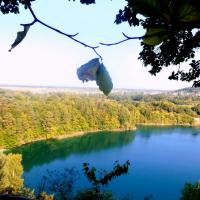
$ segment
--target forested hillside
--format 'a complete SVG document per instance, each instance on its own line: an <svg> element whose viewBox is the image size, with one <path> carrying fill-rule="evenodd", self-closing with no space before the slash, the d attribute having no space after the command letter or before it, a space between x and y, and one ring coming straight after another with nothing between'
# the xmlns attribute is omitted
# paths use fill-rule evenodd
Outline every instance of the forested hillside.
<svg viewBox="0 0 200 200"><path fill-rule="evenodd" d="M8 148L31 142L39 139L56 138L57 136L68 135L74 132L84 131L82 132L102 130L123 129L127 130L135 128L135 124L180 125L193 125L193 118L198 116L200 105L194 100L184 105L179 105L173 100L164 100L150 95L147 100L143 97L137 95L135 96L112 96L108 98L98 95L78 95L66 93L36 94L6 91L2 90L0 93L0 148ZM189 101L186 99L182 99L183 103Z"/></svg>

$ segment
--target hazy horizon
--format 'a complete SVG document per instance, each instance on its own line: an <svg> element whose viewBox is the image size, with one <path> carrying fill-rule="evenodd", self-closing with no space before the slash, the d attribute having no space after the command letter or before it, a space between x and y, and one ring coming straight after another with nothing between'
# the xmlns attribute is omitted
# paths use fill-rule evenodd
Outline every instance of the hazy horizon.
<svg viewBox="0 0 200 200"><path fill-rule="evenodd" d="M38 85L34 84L30 85L24 84L1 84L0 82L0 88L7 87L18 87L22 88L25 87L30 88L28 87L33 88L64 88L68 89L66 88L79 89L91 89L98 90L100 89L96 86L83 86L85 85L79 86L75 86L59 85ZM113 90L148 90L157 91L155 90L160 91L171 91L187 88L191 88L189 87L183 87L176 89L158 89L154 88L156 89L146 88L133 88L117 87L119 88L113 87Z"/></svg>

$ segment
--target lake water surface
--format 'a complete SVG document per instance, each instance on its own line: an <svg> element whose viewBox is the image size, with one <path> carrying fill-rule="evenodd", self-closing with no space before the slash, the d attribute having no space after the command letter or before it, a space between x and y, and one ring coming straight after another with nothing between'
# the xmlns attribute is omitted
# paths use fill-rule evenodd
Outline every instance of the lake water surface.
<svg viewBox="0 0 200 200"><path fill-rule="evenodd" d="M113 133L105 132L90 134L80 137L69 139L36 142L32 144L26 145L13 151L22 153L23 157L24 177L26 186L33 188L37 188L41 182L42 178L46 173L47 170L57 170L62 171L66 168L76 167L80 174L79 180L75 182L77 188L81 188L90 186L83 174L82 169L82 163L87 162L99 169L103 169L108 170L112 169L113 164L117 159L121 164L128 160L131 164L127 175L117 178L109 185L108 189L112 191L117 196L122 197L128 193L134 200L143 200L145 196L153 195L155 200L178 200L180 196L180 192L186 182L190 182L194 183L200 180L200 128L171 127L139 127L136 131Z"/></svg>

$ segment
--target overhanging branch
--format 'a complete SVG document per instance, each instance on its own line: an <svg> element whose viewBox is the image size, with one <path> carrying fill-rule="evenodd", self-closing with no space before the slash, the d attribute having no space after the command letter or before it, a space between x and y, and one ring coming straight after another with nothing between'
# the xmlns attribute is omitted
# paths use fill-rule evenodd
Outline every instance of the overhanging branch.
<svg viewBox="0 0 200 200"><path fill-rule="evenodd" d="M164 32L146 35L134 37L127 36L126 34L122 32L122 33L125 38L126 39L121 40L117 42L109 43L99 43L100 45L109 46L117 45L125 42L131 40L141 40L147 38L158 36L162 36L167 34Z"/></svg>
<svg viewBox="0 0 200 200"><path fill-rule="evenodd" d="M44 26L60 34L65 36L78 43L85 47L92 49L95 53L100 59L101 60L103 60L102 56L98 53L96 49L100 47L98 46L93 46L86 44L86 43L79 40L74 37L80 33L73 34L69 34L65 33L60 30L53 27L45 23L39 19L38 19L31 6L28 2L27 5L27 6L34 19L35 20L31 23L27 24L20 24L23 26L29 25L30 26L34 25L36 22L39 23Z"/></svg>
<svg viewBox="0 0 200 200"><path fill-rule="evenodd" d="M124 33L122 33L125 38L125 39L122 40L117 42L111 43L98 43L101 45L107 46L111 46L120 44L129 40L133 40L134 38L134 40L139 39L140 40L144 38L145 36L134 37L130 37L128 36ZM153 36L152 34L151 37ZM149 35L148 37L150 37Z"/></svg>

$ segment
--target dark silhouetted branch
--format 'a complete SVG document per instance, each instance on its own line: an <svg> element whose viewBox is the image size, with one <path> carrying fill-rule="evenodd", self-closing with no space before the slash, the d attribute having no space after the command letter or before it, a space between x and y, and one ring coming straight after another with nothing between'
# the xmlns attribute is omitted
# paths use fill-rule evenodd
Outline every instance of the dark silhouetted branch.
<svg viewBox="0 0 200 200"><path fill-rule="evenodd" d="M102 60L103 60L101 55L98 53L96 49L100 47L98 46L92 46L85 43L75 38L73 38L79 34L80 33L72 34L68 34L61 31L60 30L53 27L45 23L39 19L38 19L33 10L30 4L27 3L27 6L32 15L34 19L35 20L31 23L27 24L20 24L23 26L29 25L31 26L35 24L37 22L46 27L60 34L65 36L78 43L84 46L85 47L92 49L98 57Z"/></svg>
<svg viewBox="0 0 200 200"><path fill-rule="evenodd" d="M145 38L148 38L156 36L162 36L166 34L165 32L161 33L159 33L148 35L133 37L128 36L124 33L122 31L122 33L125 38L125 39L122 40L117 42L111 43L99 43L100 45L109 46L117 45L125 42L131 40L141 40Z"/></svg>
<svg viewBox="0 0 200 200"><path fill-rule="evenodd" d="M111 46L120 44L129 40L133 40L134 38L134 40L139 39L140 40L144 38L146 36L134 37L130 37L125 34L125 33L122 33L125 38L125 39L122 40L117 42L111 43L98 43L101 45L107 46Z"/></svg>

